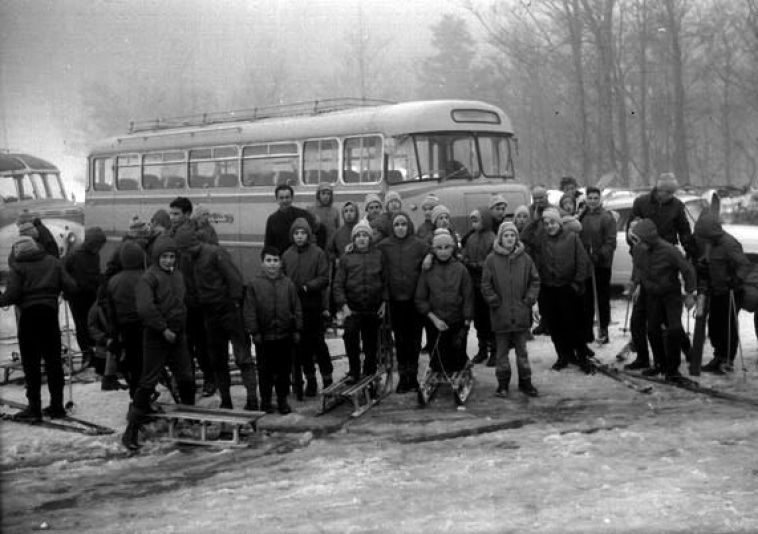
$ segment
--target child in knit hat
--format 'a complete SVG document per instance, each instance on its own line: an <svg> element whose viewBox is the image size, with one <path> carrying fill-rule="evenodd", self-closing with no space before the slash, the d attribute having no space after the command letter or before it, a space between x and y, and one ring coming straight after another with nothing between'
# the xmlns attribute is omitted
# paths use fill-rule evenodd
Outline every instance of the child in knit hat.
<svg viewBox="0 0 758 534"><path fill-rule="evenodd" d="M388 297L383 268L381 252L372 246L372 230L366 221L360 221L352 229L353 244L340 260L333 286L335 304L343 316L344 332L343 338L349 365L347 380L350 384L356 382L362 377L373 375L377 369L377 332L384 314ZM365 356L362 373L360 362L361 349Z"/></svg>
<svg viewBox="0 0 758 534"><path fill-rule="evenodd" d="M430 269L421 273L415 293L415 304L419 314L429 319L436 329L438 337L430 352L430 368L434 371L449 374L462 370L467 364L466 344L469 327L474 315L473 285L467 269L454 256L455 242L451 234L445 229L437 229L432 240L434 262Z"/></svg>
<svg viewBox="0 0 758 534"><path fill-rule="evenodd" d="M511 347L515 348L519 383L519 389L526 395L535 397L538 393L531 382L531 370L528 359L527 342L532 319L532 307L538 298L540 283L536 266L519 241L519 233L515 224L507 221L501 224L491 252L484 263L481 287L482 294L490 307L492 328L495 333L497 350L496 361L496 377L499 385L495 394L499 397L507 397L511 374L509 352Z"/></svg>
<svg viewBox="0 0 758 534"><path fill-rule="evenodd" d="M421 203L421 207L424 215L424 221L419 226L415 234L421 239L426 240L430 234L432 234L435 228L432 219L432 211L436 206L440 204L440 199L433 193L428 193Z"/></svg>

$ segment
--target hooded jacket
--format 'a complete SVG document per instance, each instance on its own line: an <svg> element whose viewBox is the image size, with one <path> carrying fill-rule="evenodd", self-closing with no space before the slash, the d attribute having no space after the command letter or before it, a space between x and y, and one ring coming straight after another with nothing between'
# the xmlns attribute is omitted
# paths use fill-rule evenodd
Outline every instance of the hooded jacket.
<svg viewBox="0 0 758 534"><path fill-rule="evenodd" d="M514 332L528 330L532 322L532 306L536 301L539 293L540 281L536 266L531 258L525 251L524 245L517 240L514 250L508 252L501 245L501 234L493 245L493 252L489 254L484 263L481 286L482 295L490 307L492 330L497 333Z"/></svg>
<svg viewBox="0 0 758 534"><path fill-rule="evenodd" d="M58 310L58 297L62 291L68 294L73 293L77 290L75 281L69 276L58 259L40 248L16 253L14 262L9 271L8 283L5 293L0 296L0 306L4 307L13 304L18 306L22 311L33 306L42 305Z"/></svg>
<svg viewBox="0 0 758 534"><path fill-rule="evenodd" d="M290 231L290 239L293 243L282 256L282 267L286 276L290 278L297 289L303 308L323 308L323 291L327 288L329 281L329 268L325 253L316 245L311 242L311 227L305 218L298 218L292 224ZM304 229L308 235L305 245L299 247L295 245L292 236L297 229Z"/></svg>
<svg viewBox="0 0 758 534"><path fill-rule="evenodd" d="M540 280L542 285L552 287L570 286L576 291L581 293L583 289L585 280L590 276L589 265L589 259L577 233L565 229L561 227L556 235L550 236L544 228L535 248L536 262Z"/></svg>
<svg viewBox="0 0 758 534"><path fill-rule="evenodd" d="M415 293L415 305L418 312L424 317L431 312L449 325L459 324L466 320L472 320L474 313L474 291L470 276L464 265L452 256L447 262L435 261L430 269L422 272L419 278Z"/></svg>
<svg viewBox="0 0 758 534"><path fill-rule="evenodd" d="M343 223L334 233L329 243L327 253L330 259L340 259L345 253L346 248L352 241L352 230L360 218L360 214L358 210L358 205L348 200L343 206L342 213ZM356 210L356 220L349 222L344 219L344 211L346 206L353 206Z"/></svg>
<svg viewBox="0 0 758 534"><path fill-rule="evenodd" d="M100 258L99 251L106 242L106 235L100 227L90 227L85 230L85 238L81 245L65 258L65 268L75 281L77 285L77 293L95 293L102 280L102 276L100 270Z"/></svg>
<svg viewBox="0 0 758 534"><path fill-rule="evenodd" d="M171 273L160 268L158 259L164 252L177 250L176 243L172 238L162 235L157 238L153 246L152 257L152 264L143 274L136 287L136 304L137 312L144 326L160 333L168 328L174 332L182 332L185 328L187 311L185 303L185 286L181 272L175 268Z"/></svg>
<svg viewBox="0 0 758 534"><path fill-rule="evenodd" d="M334 195L333 186L327 183L319 183L315 194L316 196L314 205L308 208L309 212L318 218L325 231L325 243L329 243L340 225L340 213L333 205L333 199ZM321 191L331 191L332 193L329 201L325 204L321 202L320 195Z"/></svg>
<svg viewBox="0 0 758 534"><path fill-rule="evenodd" d="M582 226L580 234L581 240L593 264L598 267L609 268L611 267L617 240L616 220L611 213L600 206L595 209L586 208L579 219Z"/></svg>
<svg viewBox="0 0 758 534"><path fill-rule="evenodd" d="M408 301L413 300L421 268L421 264L427 252L427 245L415 236L413 224L410 218L402 212L394 216L403 215L408 222L408 233L402 240L396 236L393 231L392 235L380 241L377 246L382 255L390 300L401 301Z"/></svg>
<svg viewBox="0 0 758 534"><path fill-rule="evenodd" d="M739 289L752 265L744 253L741 244L731 235L723 230L717 216L705 210L696 222L694 231L696 268L698 279L698 290L703 291L710 290L711 295L724 295L730 291Z"/></svg>
<svg viewBox="0 0 758 534"><path fill-rule="evenodd" d="M241 303L244 291L242 275L232 261L227 251L219 246L206 243L200 243L184 251L182 255L183 266L185 262L185 254L190 264L192 286L198 303L202 305L207 304L217 304L229 301Z"/></svg>
<svg viewBox="0 0 758 534"><path fill-rule="evenodd" d="M368 250L363 252L359 251L354 247L341 258L333 284L333 295L336 306L340 307L347 304L352 311L360 313L376 313L382 302L388 299L387 291L381 252L371 245Z"/></svg>
<svg viewBox="0 0 758 534"><path fill-rule="evenodd" d="M654 223L649 219L643 219L636 224L635 233L639 238L641 242L632 249L633 263L632 281L642 285L648 295L656 296L675 295L681 295L680 272L684 279L685 285L685 292L690 293L694 292L696 288L696 278L694 269L675 246L659 237Z"/></svg>
<svg viewBox="0 0 758 534"><path fill-rule="evenodd" d="M462 261L468 270L475 288L480 287L484 262L492 250L496 238L492 225L492 218L488 210L479 209L481 220L481 226L478 231L472 230L463 241L462 250Z"/></svg>
<svg viewBox="0 0 758 534"><path fill-rule="evenodd" d="M680 243L689 256L694 256L692 232L688 221L684 204L677 198L672 198L669 202L661 203L657 197L657 188L653 188L651 192L636 198L633 203L630 221L637 218L650 219L655 225L659 236L667 242L673 245Z"/></svg>
<svg viewBox="0 0 758 534"><path fill-rule="evenodd" d="M260 335L266 341L284 339L302 330L303 325L302 310L295 286L290 279L280 273L276 278L269 278L265 273L261 272L254 277L247 289L243 311L245 330L254 336Z"/></svg>
<svg viewBox="0 0 758 534"><path fill-rule="evenodd" d="M142 248L134 241L127 241L122 244L119 253L119 259L122 269L107 282L107 294L111 317L115 318L114 329L119 325L131 324L140 322L140 317L137 312L136 299L136 287L142 277L145 263L145 254Z"/></svg>

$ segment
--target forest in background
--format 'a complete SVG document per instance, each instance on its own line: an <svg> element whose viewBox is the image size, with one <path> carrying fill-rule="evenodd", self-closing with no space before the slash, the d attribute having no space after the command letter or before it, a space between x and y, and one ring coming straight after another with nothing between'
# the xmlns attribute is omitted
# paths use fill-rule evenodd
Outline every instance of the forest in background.
<svg viewBox="0 0 758 534"><path fill-rule="evenodd" d="M755 0L507 0L483 2L464 0L454 13L429 13L429 42L420 56L398 51L398 43L360 11L351 29L336 39L335 45L310 57L311 71L296 60L285 45L263 34L252 37L244 68L225 83L196 84L191 53L185 56L186 65L175 65L171 84L148 78L131 80L128 89L103 79L86 85L81 98L87 110L81 126L88 139L124 132L130 120L253 107L339 96L358 96L404 100L427 98L467 98L484 100L502 107L511 118L518 138L517 177L526 182L556 185L561 175L572 174L585 184L646 186L661 172L675 172L681 184L749 186L756 181L758 170L758 7Z"/></svg>

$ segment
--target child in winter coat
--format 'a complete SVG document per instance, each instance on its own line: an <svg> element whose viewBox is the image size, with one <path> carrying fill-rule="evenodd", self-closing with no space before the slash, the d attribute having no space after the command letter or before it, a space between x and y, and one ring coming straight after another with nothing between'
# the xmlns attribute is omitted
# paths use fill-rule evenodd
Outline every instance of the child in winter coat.
<svg viewBox="0 0 758 534"><path fill-rule="evenodd" d="M97 299L90 309L88 317L88 324L89 334L95 343L95 357L105 361L101 385L101 391L115 391L123 389L129 389L129 387L118 380L119 360L121 353L120 345L115 341L111 325L112 321L108 313L109 309L106 286L102 284L98 291Z"/></svg>
<svg viewBox="0 0 758 534"><path fill-rule="evenodd" d="M336 264L342 257L345 253L346 247L352 243L352 231L359 219L359 210L357 205L350 201L346 201L342 208L342 217L343 223L334 233L326 251L331 264Z"/></svg>
<svg viewBox="0 0 758 534"><path fill-rule="evenodd" d="M637 223L634 232L641 241L632 249L633 261L633 269L632 280L635 285L635 298L639 298L640 286L644 289L645 307L648 337L655 361L661 366L659 372L664 373L667 379L675 380L679 377L680 349L683 328L681 324L682 304L681 288L679 274L684 278L686 295L684 302L688 310L694 305L696 284L695 270L676 247L660 237L652 220L644 219ZM664 331L666 332L664 345Z"/></svg>
<svg viewBox="0 0 758 534"><path fill-rule="evenodd" d="M433 193L429 193L424 199L421 204L421 206L424 216L424 221L419 226L416 232L417 237L423 240L427 240L433 234L435 227L432 221L432 212L435 207L440 204L439 198Z"/></svg>
<svg viewBox="0 0 758 534"><path fill-rule="evenodd" d="M293 383L298 400L303 400L303 393L307 396L312 397L317 394L314 357L318 357L323 387L331 386L333 368L329 357L322 356L322 351L317 348L324 343L322 324L322 313L324 306L324 293L327 289L329 281L329 268L325 253L315 244L311 242L311 227L304 218L297 218L291 226L292 245L282 254L282 265L285 275L291 279L297 289L301 302L303 317L303 326L301 340L296 349L297 356L295 361ZM303 392L303 371L306 376L306 386Z"/></svg>
<svg viewBox="0 0 758 534"><path fill-rule="evenodd" d="M177 247L173 238L163 235L156 240L153 249L153 264L144 273L136 286L136 310L143 324L143 369L127 417L128 423L122 439L124 446L131 450L139 449L138 436L139 430L151 410L150 401L165 364L169 365L177 382L179 397L183 404L195 405L194 382L186 339L186 319L185 286L181 273L175 269Z"/></svg>
<svg viewBox="0 0 758 534"><path fill-rule="evenodd" d="M139 383L143 362L143 328L142 321L137 311L136 296L136 288L143 274L145 266L145 254L141 246L135 241L125 241L121 246L119 252L119 260L122 270L113 276L107 283L107 314L111 322L110 326L113 337L124 352L125 362L125 372L131 398L133 397Z"/></svg>
<svg viewBox="0 0 758 534"><path fill-rule="evenodd" d="M385 303L388 299L380 251L371 246L372 231L367 222L361 221L353 227L353 245L340 262L334 282L334 296L336 305L343 315L344 321L344 342L349 364L348 379L352 384L361 378L376 373L377 339L381 319L385 312ZM362 376L360 362L361 344L365 357Z"/></svg>
<svg viewBox="0 0 758 534"><path fill-rule="evenodd" d="M261 398L261 409L267 413L273 413L272 398L272 386L276 391L278 409L281 414L286 415L292 411L287 399L290 385L290 373L295 347L299 342L303 325L302 308L294 283L282 273L280 256L277 247L267 246L261 251L262 269L248 287L244 304L244 322L246 332L251 336L255 345Z"/></svg>
<svg viewBox="0 0 758 534"><path fill-rule="evenodd" d="M438 331L436 343L430 352L430 366L433 370L448 374L462 370L468 361L466 346L468 329L474 314L473 288L470 276L465 267L454 257L455 241L448 231L443 228L435 231L432 243L434 262L430 269L421 273L415 293L415 305L420 315L427 317Z"/></svg>
<svg viewBox="0 0 758 534"><path fill-rule="evenodd" d="M512 345L515 349L519 389L528 396L536 397L538 392L531 382L531 372L526 345L531 324L532 307L536 301L539 293L540 283L536 267L519 239L516 224L505 221L500 227L493 248L484 263L481 286L484 298L490 307L492 328L495 333L497 350L496 377L498 381L497 396L507 397L511 374L511 367L509 361L509 352Z"/></svg>
<svg viewBox="0 0 758 534"><path fill-rule="evenodd" d="M468 234L462 249L462 261L470 274L474 289L474 324L476 329L479 349L477 355L472 359L473 363L483 363L490 355L494 366L495 345L491 329L489 308L482 295L481 288L482 275L484 262L492 250L495 239L495 235L492 230L491 225L492 220L487 210L474 209L470 214L469 219L473 230Z"/></svg>
<svg viewBox="0 0 758 534"><path fill-rule="evenodd" d="M13 304L18 306L20 314L18 322L18 339L25 380L28 407L15 415L15 419L31 422L40 421L42 416L40 391L41 385L40 363L44 360L51 405L43 411L50 417L62 417L66 414L63 402L64 379L61 358L61 342L58 314L58 298L62 291L68 293L76 289L75 283L62 267L60 260L44 251L31 237L23 236L13 244L14 262L10 269L6 292L0 296L0 308Z"/></svg>

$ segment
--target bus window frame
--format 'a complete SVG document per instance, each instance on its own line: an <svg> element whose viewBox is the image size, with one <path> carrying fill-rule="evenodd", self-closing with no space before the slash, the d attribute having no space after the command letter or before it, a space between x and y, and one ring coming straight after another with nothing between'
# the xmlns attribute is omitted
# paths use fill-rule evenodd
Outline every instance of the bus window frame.
<svg viewBox="0 0 758 534"><path fill-rule="evenodd" d="M302 139L301 154L300 185L307 186L317 186L322 183L327 183L331 185L339 184L345 185L342 175L342 169L344 165L343 160L343 142L344 137L331 136L326 137L308 138ZM305 164L306 150L306 144L310 142L319 142L319 156L321 153L321 141L336 141L337 145L336 150L336 179L331 182L321 182L320 177L323 172L319 164L319 181L314 183L306 182L306 168Z"/></svg>
<svg viewBox="0 0 758 534"><path fill-rule="evenodd" d="M189 150L186 148L178 148L176 149L165 149L139 153L141 163L139 167L140 169L140 180L138 181L143 190L178 191L183 191L188 189L188 181L189 167L188 154ZM145 170L146 166L153 167L162 167L173 166L182 167L184 172L183 176L178 176L184 180L183 187L168 187L168 181L163 182L162 187L152 188L144 188L144 184ZM165 160L165 154L180 153L183 155L182 160ZM146 163L146 158L159 154L162 158L161 162ZM164 180L174 175L164 177L162 172L160 177Z"/></svg>
<svg viewBox="0 0 758 534"><path fill-rule="evenodd" d="M143 153L135 152L127 152L129 153L118 154L111 156L113 159L113 178L112 191L133 191L142 189L142 171ZM130 158L135 157L138 162L136 165L124 165L123 168L137 168L137 189L120 188L119 185L120 180L119 175L119 170L121 167L119 164L119 158ZM132 178L124 178L128 180Z"/></svg>
<svg viewBox="0 0 758 534"><path fill-rule="evenodd" d="M255 184L249 185L245 183L244 174L244 160L249 160L278 159L295 158L299 167L295 175L298 184L289 184L298 186L303 183L302 176L303 169L302 166L304 150L301 142L292 140L288 141L274 141L266 143L259 143L240 145L239 158L240 171L239 178L239 188L269 188L278 185L277 183L271 184ZM271 153L271 147L277 145L294 145L296 153ZM255 148L258 147L266 147L266 153L246 157L244 154L245 148Z"/></svg>
<svg viewBox="0 0 758 534"><path fill-rule="evenodd" d="M112 192L116 190L116 159L119 154L112 154L108 155L100 155L90 158L91 171L90 178L92 185L92 191L98 193ZM97 182L98 163L101 159L104 163L104 166L109 160L110 172L110 182ZM105 184L110 187L104 188L96 187L98 183Z"/></svg>
<svg viewBox="0 0 758 534"><path fill-rule="evenodd" d="M474 134L476 144L477 156L481 175L488 178L511 179L515 178L515 165L513 159L513 148L510 141L514 136L499 133L476 131ZM501 138L507 142L508 149L507 156L506 167L510 169L510 174L500 175L494 174L496 175L486 174L482 158L482 151L479 143L480 137Z"/></svg>
<svg viewBox="0 0 758 534"><path fill-rule="evenodd" d="M349 186L373 185L382 183L386 175L385 162L385 137L380 133L373 133L369 134L365 134L346 136L341 138L341 146L339 157L342 160L339 172L340 185ZM349 182L345 181L346 162L346 146L348 141L352 139L369 139L371 138L379 138L379 147L378 156L379 168L377 169L379 173L379 179L374 181L360 181L361 172L359 172L359 182ZM366 168L367 173L372 171ZM361 149L363 149L363 143L361 143Z"/></svg>
<svg viewBox="0 0 758 534"><path fill-rule="evenodd" d="M229 161L236 160L238 187L242 185L242 159L243 147L236 144L225 144L223 145L213 145L193 147L186 149L186 159L187 167L185 183L188 190L202 190L215 189L226 186L218 186L214 179L214 185L196 186L191 185L191 163L206 162ZM217 158L213 156L215 149L235 148L238 154L233 157L221 157ZM191 157L193 151L211 150L211 158L202 158L193 160Z"/></svg>

